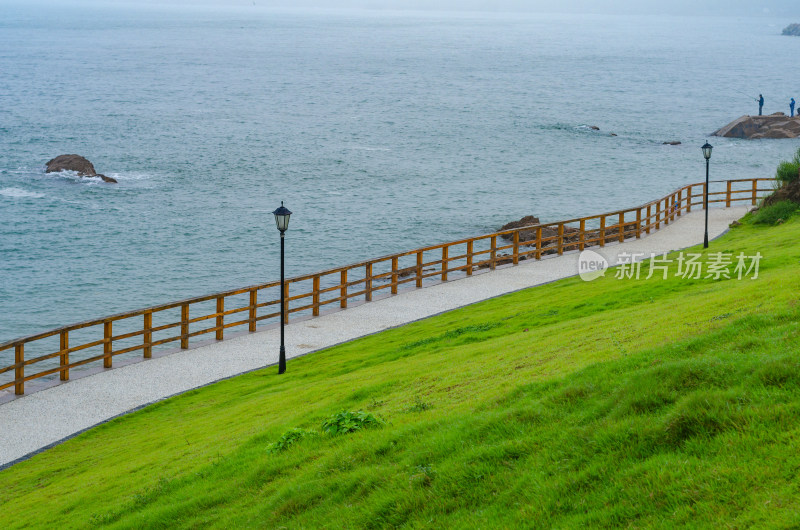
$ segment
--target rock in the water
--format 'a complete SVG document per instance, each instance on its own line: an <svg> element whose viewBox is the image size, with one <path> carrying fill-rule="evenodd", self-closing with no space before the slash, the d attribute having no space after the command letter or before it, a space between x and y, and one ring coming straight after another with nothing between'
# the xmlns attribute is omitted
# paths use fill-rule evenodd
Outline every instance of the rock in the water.
<svg viewBox="0 0 800 530"><path fill-rule="evenodd" d="M95 176L96 172L92 163L82 156L71 154L73 155L60 155L46 163L46 173L65 171L73 171L77 172L79 176Z"/></svg>
<svg viewBox="0 0 800 530"><path fill-rule="evenodd" d="M800 137L800 116L789 117L780 112L771 115L763 116L743 116L713 133L714 136L748 139L764 139L795 138Z"/></svg>
<svg viewBox="0 0 800 530"><path fill-rule="evenodd" d="M97 174L93 165L90 161L79 155L71 154L69 155L60 155L46 163L46 173L66 171L73 171L77 172L78 176L85 177L94 177L101 178L104 182L117 183L115 179L101 174Z"/></svg>
<svg viewBox="0 0 800 530"><path fill-rule="evenodd" d="M600 130L601 129L597 126L591 125L593 126L589 126L589 128L596 131Z"/></svg>
<svg viewBox="0 0 800 530"><path fill-rule="evenodd" d="M791 24L782 30L782 35L796 36L800 36L800 24L794 23L796 24Z"/></svg>
<svg viewBox="0 0 800 530"><path fill-rule="evenodd" d="M664 144L662 145L681 145L681 142L679 141L666 141L662 143Z"/></svg>
<svg viewBox="0 0 800 530"><path fill-rule="evenodd" d="M510 222L502 226L499 231L502 231L529 226L539 225L540 221L538 217L527 215L518 221ZM520 231L520 239L522 240L535 239L536 235L535 230L525 231ZM503 235L503 239L511 239L511 235Z"/></svg>

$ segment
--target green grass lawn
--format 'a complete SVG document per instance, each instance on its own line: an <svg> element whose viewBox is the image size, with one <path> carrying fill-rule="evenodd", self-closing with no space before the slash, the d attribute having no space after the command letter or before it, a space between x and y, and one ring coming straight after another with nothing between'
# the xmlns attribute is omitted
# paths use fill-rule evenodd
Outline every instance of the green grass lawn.
<svg viewBox="0 0 800 530"><path fill-rule="evenodd" d="M103 425L0 473L0 524L3 528L130 527L436 527L488 528L605 526L784 527L800 524L800 221L796 218L775 228L745 224L711 244L713 251L764 255L758 280L615 279L612 273L589 284L574 278L508 295L292 360L283 376L274 368L251 373L178 396ZM322 433L323 421L339 411L367 411L384 420L386 425L338 436ZM320 432L277 452L272 445L293 427Z"/></svg>

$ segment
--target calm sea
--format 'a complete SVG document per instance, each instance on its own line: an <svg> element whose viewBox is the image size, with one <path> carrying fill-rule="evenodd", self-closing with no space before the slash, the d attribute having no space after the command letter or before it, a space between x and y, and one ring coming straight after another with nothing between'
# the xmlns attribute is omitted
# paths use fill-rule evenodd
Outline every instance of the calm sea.
<svg viewBox="0 0 800 530"><path fill-rule="evenodd" d="M633 206L705 176L700 147L711 131L756 108L751 98L764 93L767 112L788 111L788 98L800 96L795 72L800 61L800 39L779 36L786 20L368 12L279 12L262 9L84 9L12 7L0 7L0 341L107 314L278 278L279 239L271 213L283 200L294 213L287 236L288 274L293 275L488 231L528 214L551 220ZM766 177L800 145L799 141L740 141L713 138L712 178ZM62 153L80 153L93 161L98 171L119 179L118 186L44 173L44 162Z"/></svg>

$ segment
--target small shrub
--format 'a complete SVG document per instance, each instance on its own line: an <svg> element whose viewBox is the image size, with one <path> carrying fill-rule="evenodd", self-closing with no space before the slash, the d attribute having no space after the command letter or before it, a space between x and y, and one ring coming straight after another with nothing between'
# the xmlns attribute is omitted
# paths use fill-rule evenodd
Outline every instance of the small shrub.
<svg viewBox="0 0 800 530"><path fill-rule="evenodd" d="M413 404L407 408L407 412L422 412L433 407L430 403L422 401L418 396L415 396Z"/></svg>
<svg viewBox="0 0 800 530"><path fill-rule="evenodd" d="M800 166L800 149L798 149L794 155L791 161L782 161L778 166L776 172L776 178L783 183L788 183L797 180L799 176Z"/></svg>
<svg viewBox="0 0 800 530"><path fill-rule="evenodd" d="M800 164L784 161L779 164L776 173L776 178L780 181L784 183L792 182L797 179L800 171Z"/></svg>
<svg viewBox="0 0 800 530"><path fill-rule="evenodd" d="M322 423L322 428L323 432L334 435L350 433L364 429L379 427L383 426L385 422L372 414L364 411L342 411L333 415Z"/></svg>
<svg viewBox="0 0 800 530"><path fill-rule="evenodd" d="M787 221L800 207L800 205L791 201L782 201L772 205L763 207L756 212L752 220L754 224L776 225L779 220Z"/></svg>
<svg viewBox="0 0 800 530"><path fill-rule="evenodd" d="M318 436L318 432L311 430L306 430L298 428L293 428L283 434L277 442L270 444L267 448L267 452L271 454L275 454L286 450L296 442L308 437L314 436Z"/></svg>
<svg viewBox="0 0 800 530"><path fill-rule="evenodd" d="M426 464L416 465L413 472L411 475L409 481L412 486L430 486L437 474L432 465Z"/></svg>

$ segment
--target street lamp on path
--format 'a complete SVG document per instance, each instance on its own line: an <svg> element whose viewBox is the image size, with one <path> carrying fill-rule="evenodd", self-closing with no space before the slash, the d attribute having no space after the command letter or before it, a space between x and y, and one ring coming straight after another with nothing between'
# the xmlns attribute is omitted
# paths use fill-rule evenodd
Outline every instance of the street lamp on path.
<svg viewBox="0 0 800 530"><path fill-rule="evenodd" d="M281 324L279 364L279 374L283 374L286 369L286 360L284 340L284 324L286 312L285 303L284 258L284 237L288 226L291 213L284 205L282 200L281 206L273 212L280 235L281 241L281 254L280 258L281 264L280 271L281 281L280 285L281 293L281 305L280 320Z"/></svg>
<svg viewBox="0 0 800 530"><path fill-rule="evenodd" d="M708 248L708 210L709 206L708 201L709 175L709 163L713 147L707 142L701 147L706 163L706 182L704 190L705 227L704 248Z"/></svg>

